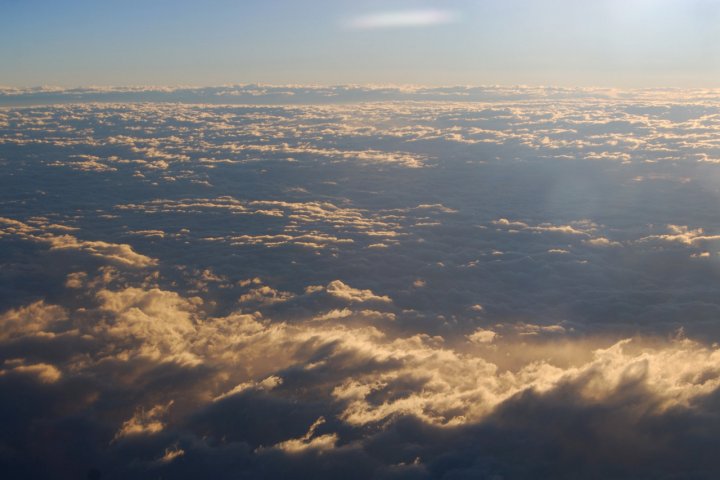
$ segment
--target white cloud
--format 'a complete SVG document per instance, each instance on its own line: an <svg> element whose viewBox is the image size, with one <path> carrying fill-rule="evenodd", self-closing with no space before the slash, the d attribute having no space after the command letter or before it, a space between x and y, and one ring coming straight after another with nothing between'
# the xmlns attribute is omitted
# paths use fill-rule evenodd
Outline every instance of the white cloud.
<svg viewBox="0 0 720 480"><path fill-rule="evenodd" d="M361 29L393 28L404 27L419 27L451 23L456 21L457 17L455 13L447 10L429 9L424 10L386 11L360 16L346 23L350 28Z"/></svg>

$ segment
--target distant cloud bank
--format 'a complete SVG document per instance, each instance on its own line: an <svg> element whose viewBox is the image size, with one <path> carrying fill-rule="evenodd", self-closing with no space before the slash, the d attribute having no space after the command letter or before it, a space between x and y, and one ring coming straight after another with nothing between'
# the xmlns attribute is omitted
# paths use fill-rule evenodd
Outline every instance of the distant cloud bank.
<svg viewBox="0 0 720 480"><path fill-rule="evenodd" d="M333 86L240 84L208 87L176 86L164 86L88 87L66 88L44 86L28 88L0 87L0 105L14 106L40 104L102 102L159 102L163 103L279 105L286 104L331 104L361 102L405 101L487 102L564 99L607 100L697 101L720 101L720 89L649 89L621 90L606 88L578 88L543 86L431 86L409 85L337 85Z"/></svg>

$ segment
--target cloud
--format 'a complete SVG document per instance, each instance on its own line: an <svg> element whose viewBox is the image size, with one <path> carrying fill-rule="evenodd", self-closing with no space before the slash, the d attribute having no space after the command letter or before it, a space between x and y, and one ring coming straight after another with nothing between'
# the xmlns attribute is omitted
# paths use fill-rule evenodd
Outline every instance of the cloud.
<svg viewBox="0 0 720 480"><path fill-rule="evenodd" d="M74 230L63 225L48 224L43 220L37 220L34 225L16 220L0 217L0 236L13 236L21 239L40 243L48 245L50 250L63 251L76 251L89 254L124 266L136 268L145 268L156 264L157 260L135 252L130 245L113 243L102 241L91 241L81 240L70 234L56 234L55 231L61 231Z"/></svg>
<svg viewBox="0 0 720 480"><path fill-rule="evenodd" d="M687 226L677 225L668 225L667 228L670 232L670 233L658 235L653 235L642 238L638 241L645 242L659 241L666 242L676 242L687 245L701 244L707 242L720 241L720 235L707 235L702 228L691 229Z"/></svg>
<svg viewBox="0 0 720 480"><path fill-rule="evenodd" d="M51 364L44 363L32 364L29 365L25 364L21 361L14 360L6 362L6 365L11 368L0 370L0 375L4 375L8 373L14 373L33 376L37 378L42 383L48 384L57 382L61 379L62 375L61 371Z"/></svg>
<svg viewBox="0 0 720 480"><path fill-rule="evenodd" d="M45 333L52 335L52 326L56 323L61 323L67 320L67 313L64 308L56 305L47 305L44 301L40 300L29 305L15 309L11 309L0 315L0 324L2 327L0 333L0 339L3 340L18 336Z"/></svg>
<svg viewBox="0 0 720 480"><path fill-rule="evenodd" d="M541 86L453 86L433 87L418 85L354 85L320 86L238 84L210 87L155 87L151 86L62 88L58 87L38 87L24 88L0 87L0 104L14 106L104 102L118 105L124 102L144 102L191 103L204 105L233 103L243 105L341 103L345 102L406 100L417 101L427 100L473 102L506 102L544 99L548 100L595 101L599 100L611 105L621 102L627 102L637 106L632 113L641 115L645 113L667 115L672 112L671 104L703 103L716 101L720 95L719 89L649 89L619 90L607 88L584 88ZM427 10L414 18L418 21L435 19L456 20L457 16L446 10ZM592 117L573 119L583 123ZM401 14L395 19L400 20L405 12L396 12ZM615 112L615 116L621 116L622 112Z"/></svg>
<svg viewBox="0 0 720 480"><path fill-rule="evenodd" d="M111 321L94 327L108 337L109 342L117 342L121 345L125 342L140 342L137 354L159 359L163 358L186 362L198 362L197 358L188 351L188 336L195 332L194 317L196 306L201 300L196 298L186 299L174 293L155 288L148 290L132 287L117 291L102 289L96 293L100 309L110 315Z"/></svg>
<svg viewBox="0 0 720 480"><path fill-rule="evenodd" d="M608 247L619 246L623 245L620 242L612 241L604 237L598 237L590 239L584 241L585 244L594 246L599 247Z"/></svg>
<svg viewBox="0 0 720 480"><path fill-rule="evenodd" d="M251 389L260 390L271 390L282 384L282 379L276 376L270 376L258 382L251 381L242 383L234 387L230 390L214 398L215 401L224 399L225 398Z"/></svg>
<svg viewBox="0 0 720 480"><path fill-rule="evenodd" d="M327 293L334 297L336 297L349 302L368 302L372 301L379 302L389 302L393 301L388 297L375 295L371 290L362 290L353 288L339 280L334 280L327 285L326 288Z"/></svg>
<svg viewBox="0 0 720 480"><path fill-rule="evenodd" d="M0 113L0 163L4 169L0 223L0 466L13 478L78 478L92 468L106 475L131 478L593 478L719 477L712 449L718 434L718 305L713 287L719 281L716 199L719 117L716 91L617 91L545 87L231 86L211 88L113 88L2 90L0 102L44 103L28 107L6 107Z"/></svg>
<svg viewBox="0 0 720 480"><path fill-rule="evenodd" d="M280 450L291 454L303 452L310 450L319 450L321 451L333 449L338 440L337 434L327 434L314 437L316 429L321 425L325 423L324 417L319 417L310 427L305 435L298 439L290 439L279 443L273 447Z"/></svg>
<svg viewBox="0 0 720 480"><path fill-rule="evenodd" d="M262 286L252 289L240 296L239 303L243 304L270 305L285 302L293 298L293 294L288 292L284 292L276 290L268 286Z"/></svg>
<svg viewBox="0 0 720 480"><path fill-rule="evenodd" d="M0 379L35 377L40 385L71 384L85 378L103 378L101 384L93 381L87 407L79 407L86 421L99 422L111 395L132 395L141 385L147 392L124 408L128 416L117 415L116 427L106 434L119 446L108 454L118 455L142 438L163 443L147 460L154 470L189 455L221 454L218 446L207 446L204 454L186 439L222 435L220 427L196 422L215 405L223 408L233 402L251 401L260 418L267 418L262 409L272 401L289 401L311 412L322 412L302 434L282 427L269 448L257 445L257 462L271 450L292 456L334 452L349 455L347 441L366 454L404 419L413 418L429 426L442 426L450 437L467 435L468 429L499 423L499 434L512 442L506 413L519 408L526 417L521 429L540 421L525 411L527 402L536 401L549 408L560 399L577 403L573 408L590 411L614 404L634 389L632 421L669 421L678 411L689 412L720 387L716 349L680 337L674 340L626 339L609 343L599 338L589 352L574 358L572 351L587 352L588 343L559 349L547 357L553 341L534 344L503 337L490 330L478 329L467 338L481 350L463 352L437 336L417 335L392 338L373 327L320 323L289 324L262 320L258 315L236 314L224 317L207 316L202 310L204 302L155 288L128 287L117 291L99 287L97 307L73 309L64 314L73 320L54 336L39 336L53 348L80 337L97 340L52 363L6 363ZM341 298L349 302L382 299L368 290L357 290L337 280L323 290L342 293ZM520 338L567 332L562 326L517 325ZM432 451L455 440L423 438L420 443L422 463L439 460ZM499 351L519 360L519 351L530 357L513 366L500 368L493 356ZM223 419L246 418L243 410L232 409L223 414ZM48 323L22 335L32 338L54 326ZM234 430L232 434L251 439L255 432ZM24 355L43 355L26 343ZM585 429L597 427L576 418ZM365 429L376 434L359 435ZM7 317L19 317L16 310ZM484 350L491 344L499 349Z"/></svg>
<svg viewBox="0 0 720 480"><path fill-rule="evenodd" d="M157 462L161 464L166 464L171 462L181 457L185 454L185 451L177 447L168 447L165 451L163 455Z"/></svg>
<svg viewBox="0 0 720 480"><path fill-rule="evenodd" d="M161 419L167 414L168 409L172 406L172 400L164 405L156 405L148 410L138 410L133 417L123 423L121 427L116 434L113 440L115 441L125 437L140 435L149 435L156 434L162 431L165 426Z"/></svg>
<svg viewBox="0 0 720 480"><path fill-rule="evenodd" d="M49 239L50 247L53 250L77 250L89 253L89 254L116 262L120 264L132 267L141 268L151 266L156 264L156 260L136 252L128 244L117 244L101 241L80 241L69 234Z"/></svg>
<svg viewBox="0 0 720 480"><path fill-rule="evenodd" d="M412 10L389 12L381 12L359 16L348 22L347 25L353 29L368 29L429 26L434 25L451 23L456 21L456 14L452 11L432 9L424 10Z"/></svg>
<svg viewBox="0 0 720 480"><path fill-rule="evenodd" d="M491 330L479 329L467 336L468 340L472 342L481 344L492 343L495 338L497 337L497 333Z"/></svg>

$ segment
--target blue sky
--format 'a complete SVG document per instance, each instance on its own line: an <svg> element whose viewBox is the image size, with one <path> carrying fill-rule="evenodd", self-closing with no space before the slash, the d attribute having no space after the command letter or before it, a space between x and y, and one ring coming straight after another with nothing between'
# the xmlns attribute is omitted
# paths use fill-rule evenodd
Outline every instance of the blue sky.
<svg viewBox="0 0 720 480"><path fill-rule="evenodd" d="M277 84L300 83L330 84L349 83L481 84L536 84L630 87L716 87L720 76L720 2L709 0L597 0L589 3L572 0L325 1L253 0L167 1L1 0L0 9L0 85L17 86L54 85L64 86L149 84L194 85L259 82ZM418 19L418 15L437 19L404 27L402 18ZM365 28L379 15L387 20L384 26Z"/></svg>

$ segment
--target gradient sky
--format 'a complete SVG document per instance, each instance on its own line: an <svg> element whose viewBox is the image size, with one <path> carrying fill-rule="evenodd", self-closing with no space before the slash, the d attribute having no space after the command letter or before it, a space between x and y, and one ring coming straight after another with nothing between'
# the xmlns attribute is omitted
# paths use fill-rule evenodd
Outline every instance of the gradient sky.
<svg viewBox="0 0 720 480"><path fill-rule="evenodd" d="M278 84L303 83L327 84L354 83L471 84L548 84L570 86L657 87L717 87L720 76L720 2L709 0L562 0L334 1L246 0L172 1L0 0L0 85L15 86L57 85L61 86L151 84L176 85L199 85L260 82Z"/></svg>

